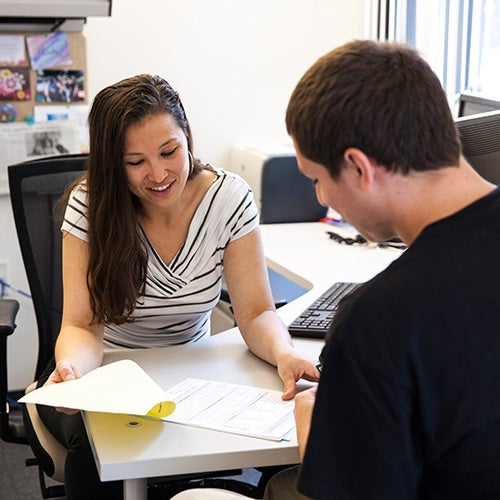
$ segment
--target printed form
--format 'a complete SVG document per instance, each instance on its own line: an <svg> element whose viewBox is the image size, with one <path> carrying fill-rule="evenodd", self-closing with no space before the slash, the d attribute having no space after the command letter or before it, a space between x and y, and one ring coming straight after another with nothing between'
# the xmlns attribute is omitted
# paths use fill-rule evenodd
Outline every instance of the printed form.
<svg viewBox="0 0 500 500"><path fill-rule="evenodd" d="M176 423L273 440L290 440L295 430L295 423L293 414L294 406L293 401L282 401L281 392L248 386L194 378L188 378L165 392L141 367L131 360L122 360L97 368L75 380L41 387L23 396L18 402L40 404L99 412L129 414Z"/></svg>
<svg viewBox="0 0 500 500"><path fill-rule="evenodd" d="M296 428L293 413L294 405L293 401L282 401L280 391L269 390L247 386L192 378L188 378L172 388L165 393L165 399L174 401L177 409L168 417L162 419L166 421L207 428L227 432L274 440L290 439L288 435Z"/></svg>

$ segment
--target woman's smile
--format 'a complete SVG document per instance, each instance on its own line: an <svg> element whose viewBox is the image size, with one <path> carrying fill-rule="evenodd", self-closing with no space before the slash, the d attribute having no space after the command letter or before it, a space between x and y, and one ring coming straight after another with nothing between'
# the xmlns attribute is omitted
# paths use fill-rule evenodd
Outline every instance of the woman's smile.
<svg viewBox="0 0 500 500"><path fill-rule="evenodd" d="M160 196L168 194L171 190L171 188L175 182L174 180L170 181L170 182L162 184L163 185L147 188L155 194L155 195Z"/></svg>

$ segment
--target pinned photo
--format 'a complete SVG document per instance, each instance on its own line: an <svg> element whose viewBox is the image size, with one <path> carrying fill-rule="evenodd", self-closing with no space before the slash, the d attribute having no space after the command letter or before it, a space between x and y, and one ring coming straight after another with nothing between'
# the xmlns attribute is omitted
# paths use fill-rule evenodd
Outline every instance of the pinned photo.
<svg viewBox="0 0 500 500"><path fill-rule="evenodd" d="M44 71L39 71L37 75L36 92L36 101L40 103L62 103L79 102L84 101L85 97L84 86L84 72L80 70L46 70Z"/></svg>
<svg viewBox="0 0 500 500"><path fill-rule="evenodd" d="M58 130L51 130L47 131L34 132L30 134L26 134L26 157L35 156L43 156L69 153L67 147L62 144L62 133Z"/></svg>

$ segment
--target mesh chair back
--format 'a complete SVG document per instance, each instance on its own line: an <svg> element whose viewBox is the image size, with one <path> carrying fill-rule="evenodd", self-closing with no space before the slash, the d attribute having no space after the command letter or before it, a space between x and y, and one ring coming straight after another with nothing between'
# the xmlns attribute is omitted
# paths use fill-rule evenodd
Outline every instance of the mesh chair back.
<svg viewBox="0 0 500 500"><path fill-rule="evenodd" d="M59 206L59 201L69 184L82 175L85 168L87 154L64 155L25 162L8 167L9 185L12 208L22 256L32 297L38 329L39 348L34 380L39 378L53 354L53 347L60 328L62 312L62 280L61 225L64 208Z"/></svg>

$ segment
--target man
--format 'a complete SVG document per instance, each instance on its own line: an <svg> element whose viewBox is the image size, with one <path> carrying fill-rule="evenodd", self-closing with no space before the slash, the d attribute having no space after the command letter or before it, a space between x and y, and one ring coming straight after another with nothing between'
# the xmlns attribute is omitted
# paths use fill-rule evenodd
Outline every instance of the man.
<svg viewBox="0 0 500 500"><path fill-rule="evenodd" d="M414 499L487 500L500 498L500 319L498 299L500 284L500 190L479 176L460 154L460 144L447 101L437 77L423 59L409 47L355 40L323 56L305 73L291 96L286 115L287 130L293 139L301 172L313 181L319 202L334 208L366 238L378 242L398 235L409 248L384 271L355 291L341 306L322 353L323 369L318 387L297 395L294 403L302 465L278 474L269 482L265 499L399 500Z"/></svg>
<svg viewBox="0 0 500 500"><path fill-rule="evenodd" d="M438 78L414 50L401 46L356 40L326 54L307 71L291 95L286 117L287 129L293 139L301 172L313 181L319 202L334 208L366 238L377 242L398 235L409 248L401 257L344 302L321 355L324 366L318 388L296 396L296 419L302 467L297 490L313 499L500 499L500 318L498 301L500 282L500 190L479 176L460 154L460 144L447 101ZM268 487L268 498L295 498L289 494L284 497L278 475Z"/></svg>

